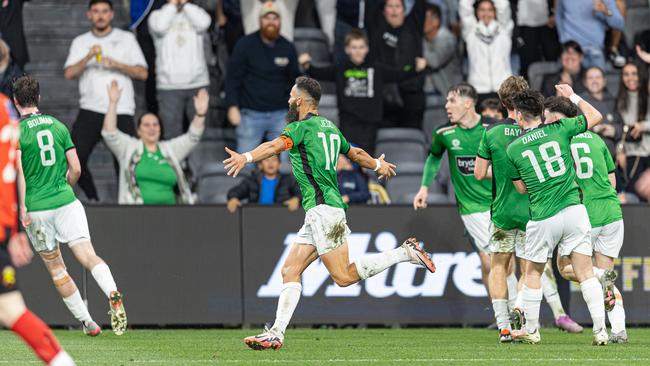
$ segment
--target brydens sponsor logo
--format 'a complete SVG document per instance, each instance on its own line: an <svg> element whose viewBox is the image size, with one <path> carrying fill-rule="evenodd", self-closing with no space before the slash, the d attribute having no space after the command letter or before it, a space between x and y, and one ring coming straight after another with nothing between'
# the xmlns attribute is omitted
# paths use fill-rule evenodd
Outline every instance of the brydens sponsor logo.
<svg viewBox="0 0 650 366"><path fill-rule="evenodd" d="M362 282L345 288L333 284L327 270L320 260L313 263L303 274L302 280L303 286L303 296L310 297L315 295L322 287L326 286L324 295L328 297L358 297L364 292L371 297L380 298L395 296L406 298L419 297L442 297L450 280L459 292L471 297L487 297L487 292L481 281L480 259L476 253L459 252L433 253L433 260L436 264L436 271L433 275L422 268L408 263L401 263L397 265L390 279L388 270ZM370 233L353 233L348 238L351 262L367 254L394 249L401 244L392 232L381 232L375 237ZM257 292L257 297L279 297L282 285L281 269L296 235L288 233L284 242L285 248L267 282L260 287ZM415 277L416 271L426 272L424 278L415 283ZM372 241L376 250L368 250ZM428 249L425 242L425 250L433 251L433 247Z"/></svg>

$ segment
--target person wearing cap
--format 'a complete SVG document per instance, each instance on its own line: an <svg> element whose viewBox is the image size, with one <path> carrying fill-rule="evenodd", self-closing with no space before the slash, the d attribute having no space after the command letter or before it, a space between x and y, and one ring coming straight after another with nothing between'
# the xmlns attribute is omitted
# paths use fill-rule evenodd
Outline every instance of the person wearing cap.
<svg viewBox="0 0 650 366"><path fill-rule="evenodd" d="M556 92L555 84L556 85L561 83L571 85L577 95L586 92L583 81L583 70L581 64L583 60L583 52L581 47L576 41L570 40L562 44L562 52L560 58L562 68L556 72L544 75L542 83L542 88L541 92L547 97L554 96Z"/></svg>
<svg viewBox="0 0 650 366"><path fill-rule="evenodd" d="M186 129L184 121L191 121L195 113L193 99L200 89L205 88L209 85L209 76L203 46L204 35L211 23L211 16L200 7L185 0L168 0L166 4L159 9L152 12L148 19L149 30L153 38L156 51L156 84L159 109L159 117L164 129L164 138L168 139L182 135Z"/></svg>
<svg viewBox="0 0 650 366"><path fill-rule="evenodd" d="M243 37L237 42L231 56L225 83L227 111L228 118L231 124L237 127L238 151L249 151L265 140L271 140L280 135L285 125L285 117L290 90L296 78L300 73L298 66L297 54L294 45L280 34L281 19L277 4L267 0L263 5L259 14L260 30ZM286 152L282 157L283 162L287 160Z"/></svg>

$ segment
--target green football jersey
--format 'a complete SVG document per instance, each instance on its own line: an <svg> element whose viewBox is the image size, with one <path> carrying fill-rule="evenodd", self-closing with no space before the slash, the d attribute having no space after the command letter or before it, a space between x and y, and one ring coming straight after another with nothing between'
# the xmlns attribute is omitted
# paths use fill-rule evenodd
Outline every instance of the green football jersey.
<svg viewBox="0 0 650 366"><path fill-rule="evenodd" d="M350 149L349 143L334 124L321 116L309 114L306 119L288 124L281 135L290 138L293 142L293 146L289 152L292 165L293 173L300 187L303 198L302 203L304 210L306 211L318 205L323 204L344 209L348 207L343 201L338 188L337 171L337 165L339 153L346 154Z"/></svg>
<svg viewBox="0 0 650 366"><path fill-rule="evenodd" d="M521 130L515 120L509 118L487 128L479 145L478 156L486 160L490 160L492 167L492 194L491 217L493 224L498 228L505 230L519 229L525 231L529 216L529 203L527 194L520 194L513 185L509 175L510 164L506 152L507 146L520 135Z"/></svg>
<svg viewBox="0 0 650 366"><path fill-rule="evenodd" d="M467 130L456 125L439 127L434 134L430 154L439 159L447 150L451 177L458 206L461 215L489 211L491 202L491 180L477 180L474 176L474 166L478 149L485 127L480 122L475 126Z"/></svg>
<svg viewBox="0 0 650 366"><path fill-rule="evenodd" d="M583 202L586 207L592 227L600 227L622 219L622 210L615 190L607 176L615 171L615 165L611 155L604 141L597 134L587 131L573 137L571 144L571 150L576 169L577 182L583 194Z"/></svg>
<svg viewBox="0 0 650 366"><path fill-rule="evenodd" d="M66 177L68 167L65 153L70 149L75 148L68 130L65 125L52 116L41 114L33 114L21 120L20 125L20 140L21 160L26 186L25 203L28 211L38 211L55 209L71 203L76 199L72 189L68 183Z"/></svg>
<svg viewBox="0 0 650 366"><path fill-rule="evenodd" d="M573 118L565 118L551 124L542 124L535 128L526 131L511 143L507 149L508 158L511 163L510 176L511 180L523 180L528 190L529 195L531 219L537 221L543 220L556 214L563 209L569 206L581 203L579 188L576 182L576 175L572 157L570 144L572 137L587 130L587 122L583 115Z"/></svg>

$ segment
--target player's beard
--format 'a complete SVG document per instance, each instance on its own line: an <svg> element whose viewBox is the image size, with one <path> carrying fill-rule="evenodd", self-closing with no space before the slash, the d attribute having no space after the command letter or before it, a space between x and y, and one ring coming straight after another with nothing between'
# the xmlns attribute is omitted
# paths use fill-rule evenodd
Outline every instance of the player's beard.
<svg viewBox="0 0 650 366"><path fill-rule="evenodd" d="M286 119L287 123L291 123L295 121L299 120L299 114L298 105L294 102L289 105L289 108L286 115Z"/></svg>
<svg viewBox="0 0 650 366"><path fill-rule="evenodd" d="M268 25L264 27L263 27L261 31L264 38L268 39L266 40L274 41L279 38L279 28L273 25Z"/></svg>

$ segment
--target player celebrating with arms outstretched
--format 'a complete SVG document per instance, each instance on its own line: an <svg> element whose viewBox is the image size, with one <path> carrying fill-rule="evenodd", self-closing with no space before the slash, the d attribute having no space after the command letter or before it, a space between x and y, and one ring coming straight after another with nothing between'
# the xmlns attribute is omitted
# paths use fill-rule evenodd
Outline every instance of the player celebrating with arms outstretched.
<svg viewBox="0 0 650 366"><path fill-rule="evenodd" d="M608 341L605 319L604 299L599 281L594 275L591 259L592 253L590 233L591 227L585 206L581 204L579 188L575 181L576 175L571 154L571 139L602 121L602 116L595 108L574 93L569 85L555 86L559 94L568 97L584 111L584 116L562 119L554 123L542 123L544 99L540 92L528 90L515 94L512 100L515 111L515 119L524 132L508 146L507 153L510 163L510 177L520 193L529 193L531 219L526 225L526 243L522 258L527 260L524 285L522 289L522 302L526 322L523 328L512 333L513 339L531 343L539 343L541 339L539 331L539 311L543 293L540 280L546 263L558 245L558 256L570 256L576 276L593 322L593 345L606 345Z"/></svg>
<svg viewBox="0 0 650 366"><path fill-rule="evenodd" d="M236 176L246 164L263 160L282 151L289 150L294 175L300 186L303 198L303 207L306 211L305 222L282 268L283 286L279 299L275 322L271 328L266 328L262 334L245 338L245 343L254 350L280 349L284 341L284 333L299 300L302 288L301 275L312 262L320 258L335 282L343 288L375 275L395 264L405 262L422 265L432 272L436 270L428 254L424 252L413 238L407 240L398 248L388 251L363 257L353 263L349 262L347 237L350 231L346 224L345 205L338 190L336 167L339 153L343 153L351 160L366 168L373 169L382 177L391 177L395 175L395 165L384 161L384 155L375 160L362 149L352 147L333 123L318 115L318 105L321 94L320 84L315 80L307 77L299 77L291 90L287 118L288 124L280 137L260 145L252 151L241 154L226 148L231 157L223 161L228 175Z"/></svg>
<svg viewBox="0 0 650 366"><path fill-rule="evenodd" d="M109 299L112 329L119 336L126 330L127 320L122 301L122 296L117 287L107 264L96 255L90 239L88 225L84 209L75 196L72 187L77 181L81 172L79 161L67 127L54 117L39 113L38 106L40 98L38 81L30 76L22 76L13 83L14 103L21 115L18 166L19 197L21 210L21 218L35 251L39 253L57 289L69 311L83 324L84 332L92 337L101 333L101 328L93 321L74 281L67 272L59 247L59 243L67 243L77 260L92 274L99 286Z"/></svg>

